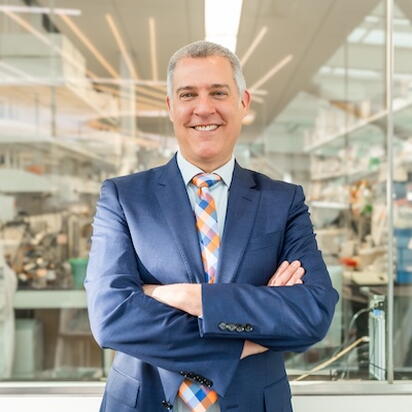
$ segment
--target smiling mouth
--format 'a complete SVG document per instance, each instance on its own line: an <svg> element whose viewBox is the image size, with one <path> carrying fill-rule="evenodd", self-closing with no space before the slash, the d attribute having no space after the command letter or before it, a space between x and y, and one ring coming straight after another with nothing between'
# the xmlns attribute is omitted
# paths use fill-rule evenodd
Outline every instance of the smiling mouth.
<svg viewBox="0 0 412 412"><path fill-rule="evenodd" d="M207 125L201 125L193 126L191 127L197 131L213 131L220 127L220 125L216 124L211 124Z"/></svg>

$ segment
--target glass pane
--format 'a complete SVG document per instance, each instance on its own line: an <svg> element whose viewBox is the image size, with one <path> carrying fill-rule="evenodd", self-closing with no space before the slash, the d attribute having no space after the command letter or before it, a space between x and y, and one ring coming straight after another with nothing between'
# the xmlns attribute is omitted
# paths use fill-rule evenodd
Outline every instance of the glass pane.
<svg viewBox="0 0 412 412"><path fill-rule="evenodd" d="M141 171L167 162L177 147L166 109L166 65L173 52L190 41L205 38L204 2L174 0L172 9L166 0L144 0L137 3L120 1L0 0L0 240L0 342L6 350L0 356L0 379L98 379L106 373L113 353L101 351L91 335L87 318L85 294L82 286L90 243L91 225L101 182L106 178ZM385 202L386 193L385 14L385 1L334 1L274 0L263 2L243 2L236 47L254 100L235 152L240 165L303 186L317 236L333 282L341 297L329 332L323 341L303 354L287 353L288 374L297 378L318 365L322 366L304 379L385 379L385 319L382 304L386 299L387 221ZM395 365L402 374L411 366L410 327L407 323L411 307L408 292L408 194L412 185L409 168L411 115L408 103L411 97L410 2L398 0L395 23L396 60L395 97L396 184L398 273L395 303L395 344L402 348L395 357ZM327 361L354 342L354 348L329 365Z"/></svg>
<svg viewBox="0 0 412 412"><path fill-rule="evenodd" d="M295 1L296 9L288 8L289 14L277 14L280 23L269 28L267 41L277 44L278 39L288 39L276 48L280 55L292 55L293 59L270 80L260 87L274 99L267 126L256 140L262 143L261 154L255 155L255 142L250 149L252 168L258 166L268 175L303 185L317 236L317 241L325 259L334 285L341 297L329 332L323 341L302 354L287 354L288 374L298 378L310 370L308 379L385 379L385 318L379 302L385 301L387 276L386 271L387 250L386 221L386 176L385 39L385 2L356 3L338 2L329 8L317 6L316 17L309 12L313 5ZM346 347L352 348L340 358L341 353ZM376 306L375 313L369 310ZM298 29L305 25L305 31Z"/></svg>
<svg viewBox="0 0 412 412"><path fill-rule="evenodd" d="M394 207L394 232L396 265L394 295L394 357L395 379L412 379L412 325L411 321L412 311L412 160L412 44L412 5L406 1L396 1L394 28L395 61L394 68L394 97L393 101L394 111L394 158L394 190L395 194Z"/></svg>

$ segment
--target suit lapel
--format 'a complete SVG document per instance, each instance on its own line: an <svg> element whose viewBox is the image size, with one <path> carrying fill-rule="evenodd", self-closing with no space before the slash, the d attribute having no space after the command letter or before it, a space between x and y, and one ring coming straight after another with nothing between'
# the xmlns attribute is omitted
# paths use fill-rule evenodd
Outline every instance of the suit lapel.
<svg viewBox="0 0 412 412"><path fill-rule="evenodd" d="M195 224L195 217L191 207L186 188L177 165L175 155L165 166L159 169L160 173L158 180L158 189L156 193L161 209L166 219L168 226L172 233L176 246L183 261L187 274L188 282L195 283L205 282L203 265L201 259L201 255L198 237Z"/></svg>
<svg viewBox="0 0 412 412"><path fill-rule="evenodd" d="M219 261L217 273L217 283L227 283L234 282L236 277L237 271L242 258L253 228L260 197L260 192L255 188L256 184L252 176L252 173L240 167L236 162L232 181L229 194L227 211L221 249L219 255Z"/></svg>

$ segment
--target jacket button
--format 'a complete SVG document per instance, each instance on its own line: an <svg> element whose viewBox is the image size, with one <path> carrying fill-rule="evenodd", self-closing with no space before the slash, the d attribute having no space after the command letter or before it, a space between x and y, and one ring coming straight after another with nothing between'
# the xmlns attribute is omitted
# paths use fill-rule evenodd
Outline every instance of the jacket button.
<svg viewBox="0 0 412 412"><path fill-rule="evenodd" d="M248 324L247 323L244 327L244 328L246 332L250 332L254 330L253 329L252 325Z"/></svg>
<svg viewBox="0 0 412 412"><path fill-rule="evenodd" d="M245 329L246 328L242 325L237 325L236 327L236 331L239 332L243 332Z"/></svg>
<svg viewBox="0 0 412 412"><path fill-rule="evenodd" d="M218 328L223 331L226 330L227 325L226 324L225 322L221 322L218 324Z"/></svg>
<svg viewBox="0 0 412 412"><path fill-rule="evenodd" d="M232 332L236 330L236 325L231 323L227 325L227 329Z"/></svg>
<svg viewBox="0 0 412 412"><path fill-rule="evenodd" d="M164 399L161 403L164 408L171 410L173 407L173 405L167 401L165 400Z"/></svg>

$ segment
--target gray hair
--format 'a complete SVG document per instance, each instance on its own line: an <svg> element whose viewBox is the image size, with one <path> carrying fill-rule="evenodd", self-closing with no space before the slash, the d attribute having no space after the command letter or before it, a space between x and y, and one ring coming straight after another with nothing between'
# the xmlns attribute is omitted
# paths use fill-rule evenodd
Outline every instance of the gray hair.
<svg viewBox="0 0 412 412"><path fill-rule="evenodd" d="M211 56L220 56L226 58L230 63L233 71L233 75L240 97L246 88L246 83L242 71L240 62L237 56L228 49L218 44L207 41L201 40L189 44L176 51L172 56L169 61L167 72L167 94L171 99L173 96L173 76L176 65L178 61L184 58L203 58Z"/></svg>

